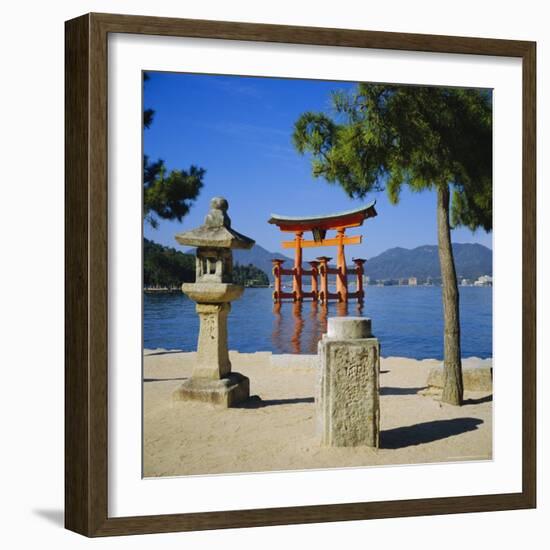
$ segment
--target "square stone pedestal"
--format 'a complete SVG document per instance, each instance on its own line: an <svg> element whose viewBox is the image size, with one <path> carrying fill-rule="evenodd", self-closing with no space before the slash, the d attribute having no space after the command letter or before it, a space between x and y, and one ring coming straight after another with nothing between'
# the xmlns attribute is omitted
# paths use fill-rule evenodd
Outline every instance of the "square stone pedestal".
<svg viewBox="0 0 550 550"><path fill-rule="evenodd" d="M233 372L220 379L196 378L191 378L183 383L173 394L174 401L196 401L208 403L222 407L230 407L242 401L248 399L250 393L249 384L249 379L239 373Z"/></svg>
<svg viewBox="0 0 550 550"><path fill-rule="evenodd" d="M319 343L318 349L319 359L319 375L317 389L317 425L322 445L340 447L369 446L379 448L379 370L380 352L379 341L370 334L370 320L362 318L337 318L329 318L328 332Z"/></svg>

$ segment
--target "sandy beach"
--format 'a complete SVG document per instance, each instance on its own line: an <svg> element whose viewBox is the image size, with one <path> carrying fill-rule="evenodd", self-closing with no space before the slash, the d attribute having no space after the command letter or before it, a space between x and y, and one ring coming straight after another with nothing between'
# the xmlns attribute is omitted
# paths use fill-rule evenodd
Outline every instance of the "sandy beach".
<svg viewBox="0 0 550 550"><path fill-rule="evenodd" d="M268 352L245 354L230 352L233 370L250 377L250 400L236 408L222 409L203 403L172 403L172 393L191 373L196 354L161 350L144 350L144 477L311 469L394 464L405 464L492 459L492 396L490 392L465 392L465 403L461 408L440 403L438 392L427 390L428 373L441 361L398 358L382 358L380 379L381 409L381 445L378 451L367 447L347 448L320 447L316 433L314 400L316 371L314 356L273 355Z"/></svg>

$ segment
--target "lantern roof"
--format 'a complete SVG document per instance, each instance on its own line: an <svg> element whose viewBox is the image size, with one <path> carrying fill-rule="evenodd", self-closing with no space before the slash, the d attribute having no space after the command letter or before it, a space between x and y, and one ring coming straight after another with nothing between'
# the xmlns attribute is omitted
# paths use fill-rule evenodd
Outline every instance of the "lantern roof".
<svg viewBox="0 0 550 550"><path fill-rule="evenodd" d="M231 228L231 221L227 213L229 205L227 200L222 197L213 197L210 202L210 210L205 218L204 224L196 228L177 234L175 238L179 244L189 246L215 248L250 249L256 242L252 239L239 233Z"/></svg>

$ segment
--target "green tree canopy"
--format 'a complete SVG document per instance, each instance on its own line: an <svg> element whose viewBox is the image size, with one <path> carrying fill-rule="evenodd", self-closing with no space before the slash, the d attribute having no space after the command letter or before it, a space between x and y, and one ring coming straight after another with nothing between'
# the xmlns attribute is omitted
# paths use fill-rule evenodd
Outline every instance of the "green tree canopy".
<svg viewBox="0 0 550 550"><path fill-rule="evenodd" d="M144 287L163 287L170 288L179 287L182 282L195 282L195 258L194 254L186 254L173 248L164 246L144 238L143 241L143 265Z"/></svg>
<svg viewBox="0 0 550 550"><path fill-rule="evenodd" d="M199 194L203 185L204 169L192 166L187 170L177 170L167 171L164 161L160 159L152 163L145 154L144 159L144 174L143 178L144 184L144 218L152 227L156 228L158 224L157 217L170 220L175 219L179 221L188 213L193 202Z"/></svg>
<svg viewBox="0 0 550 550"><path fill-rule="evenodd" d="M267 275L264 271L250 263L247 265L242 265L235 263L233 270L233 283L240 284L246 286L269 286L269 279Z"/></svg>
<svg viewBox="0 0 550 550"><path fill-rule="evenodd" d="M323 113L306 112L296 122L293 137L294 145L300 153L312 153L312 175L325 178L330 183L338 182L350 197L364 198L370 192L386 189L392 203L397 204L402 185L406 184L414 191L434 189L439 185L451 184L453 188L452 215L453 225L464 225L472 229L482 228L487 231L492 229L492 95L489 90L379 85L360 83L353 93L337 92L332 93L333 117Z"/></svg>
<svg viewBox="0 0 550 550"><path fill-rule="evenodd" d="M443 400L455 404L461 404L463 395L460 348L459 299L450 235L451 224L490 230L492 226L492 94L489 90L368 84L360 83L353 92L333 92L332 97L333 114L306 112L296 121L293 136L294 145L301 154L311 154L313 175L332 183L338 183L350 197L362 198L372 192L386 190L391 203L397 203L404 184L416 192L430 189L436 191L439 252L443 285L443 301L445 322L444 341L445 366Z"/></svg>

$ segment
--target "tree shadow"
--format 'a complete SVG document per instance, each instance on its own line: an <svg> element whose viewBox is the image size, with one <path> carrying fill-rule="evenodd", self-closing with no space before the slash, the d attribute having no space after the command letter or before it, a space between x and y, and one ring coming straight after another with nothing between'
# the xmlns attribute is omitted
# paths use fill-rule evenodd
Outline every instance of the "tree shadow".
<svg viewBox="0 0 550 550"><path fill-rule="evenodd" d="M483 420L476 418L467 417L461 418L431 421L382 431L380 436L381 442L380 447L384 449L396 449L428 443L478 429L478 426L483 423Z"/></svg>
<svg viewBox="0 0 550 550"><path fill-rule="evenodd" d="M392 395L397 395L395 396L404 395L414 395L427 388L427 386L422 387L403 388L399 387L382 387L379 392L381 396Z"/></svg>
<svg viewBox="0 0 550 550"><path fill-rule="evenodd" d="M380 374L386 374L390 372L389 370L380 370Z"/></svg>
<svg viewBox="0 0 550 550"><path fill-rule="evenodd" d="M184 353L183 350L166 350L164 351L155 352L149 353L144 353L143 356L146 357L156 356L169 354L173 354Z"/></svg>
<svg viewBox="0 0 550 550"><path fill-rule="evenodd" d="M144 377L143 382L157 382L176 381L183 381L188 379L188 377L177 377L175 378L145 378Z"/></svg>
<svg viewBox="0 0 550 550"><path fill-rule="evenodd" d="M33 514L42 518L59 527L64 527L64 510L60 509L33 509Z"/></svg>
<svg viewBox="0 0 550 550"><path fill-rule="evenodd" d="M283 405L293 404L308 403L314 403L314 397L294 398L279 399L263 400L258 395L253 395L247 400L236 405L235 404L235 408L254 409L262 408L270 406Z"/></svg>
<svg viewBox="0 0 550 550"><path fill-rule="evenodd" d="M490 394L488 395L483 397L477 398L473 398L467 399L463 401L463 406L466 405L476 405L485 403L493 401L493 396L494 395Z"/></svg>

